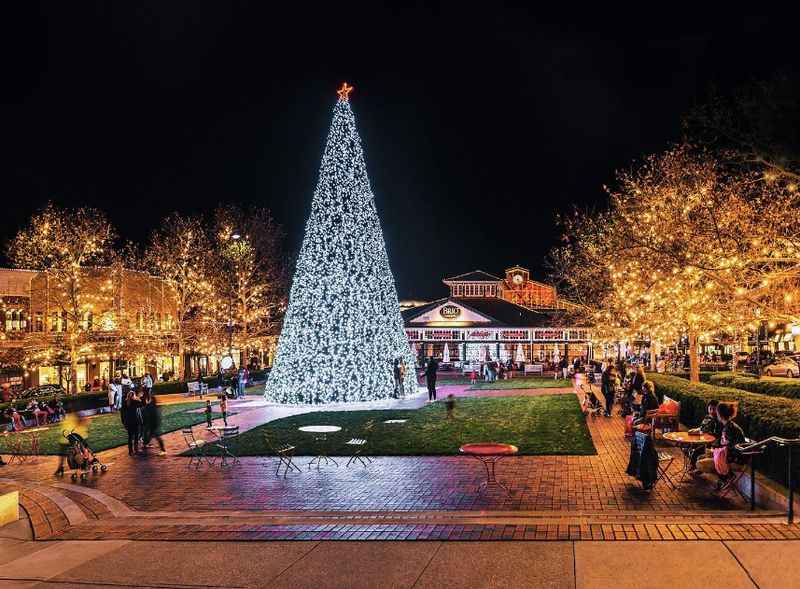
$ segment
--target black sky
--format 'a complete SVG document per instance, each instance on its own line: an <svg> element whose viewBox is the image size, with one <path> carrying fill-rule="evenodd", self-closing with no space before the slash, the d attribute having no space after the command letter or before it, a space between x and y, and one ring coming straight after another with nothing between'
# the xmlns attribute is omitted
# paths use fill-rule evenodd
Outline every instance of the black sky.
<svg viewBox="0 0 800 589"><path fill-rule="evenodd" d="M299 247L338 85L345 79L356 86L352 98L400 297L434 297L442 292L441 277L479 268L496 273L517 262L542 275L542 257L557 240L555 213L603 201L603 185L635 158L663 149L680 136L680 117L715 85L725 91L793 66L798 54L794 18L784 12L760 15L737 12L708 14L663 4L638 12L589 14L576 5L558 16L520 5L399 3L395 9L353 2L295 3L292 9L266 2L158 2L57 2L27 5L1 19L4 64L0 240L5 241L47 199L69 206L88 204L106 209L124 237L142 241L161 217L172 211L205 211L227 201L268 206L288 231L290 250Z"/></svg>

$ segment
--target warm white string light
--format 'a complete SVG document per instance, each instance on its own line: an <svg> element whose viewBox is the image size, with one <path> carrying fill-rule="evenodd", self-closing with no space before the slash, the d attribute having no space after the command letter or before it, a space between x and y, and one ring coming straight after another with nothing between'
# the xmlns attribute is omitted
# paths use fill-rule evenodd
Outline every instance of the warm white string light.
<svg viewBox="0 0 800 589"><path fill-rule="evenodd" d="M288 306L273 368L265 388L265 398L282 403L317 403L361 401L391 397L394 392L394 359L402 358L407 369L402 389L408 395L415 390L414 359L404 332L395 286L367 173L361 144L348 98L351 87L345 85L340 91L322 160L318 182L292 284Z"/></svg>

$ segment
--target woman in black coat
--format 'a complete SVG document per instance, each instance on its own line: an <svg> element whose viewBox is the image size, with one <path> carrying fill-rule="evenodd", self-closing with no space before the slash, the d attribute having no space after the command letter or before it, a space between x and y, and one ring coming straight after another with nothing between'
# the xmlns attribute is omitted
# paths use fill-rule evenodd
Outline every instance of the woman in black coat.
<svg viewBox="0 0 800 589"><path fill-rule="evenodd" d="M129 455L134 455L138 450L138 442L141 436L141 412L142 404L135 392L131 391L128 394L124 402L120 415L123 425L127 431L128 435L128 443Z"/></svg>

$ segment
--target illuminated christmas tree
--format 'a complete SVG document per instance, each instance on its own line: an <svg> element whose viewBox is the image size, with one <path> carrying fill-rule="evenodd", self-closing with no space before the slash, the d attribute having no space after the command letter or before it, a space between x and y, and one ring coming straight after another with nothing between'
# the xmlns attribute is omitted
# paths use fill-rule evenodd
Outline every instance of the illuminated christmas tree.
<svg viewBox="0 0 800 589"><path fill-rule="evenodd" d="M339 91L305 234L291 288L289 302L273 368L265 388L265 397L273 402L298 403L350 402L387 398L394 394L394 361L401 358L405 364L404 394L413 393L416 387L413 356L404 332L397 296L354 117L349 102L350 87L345 83Z"/></svg>

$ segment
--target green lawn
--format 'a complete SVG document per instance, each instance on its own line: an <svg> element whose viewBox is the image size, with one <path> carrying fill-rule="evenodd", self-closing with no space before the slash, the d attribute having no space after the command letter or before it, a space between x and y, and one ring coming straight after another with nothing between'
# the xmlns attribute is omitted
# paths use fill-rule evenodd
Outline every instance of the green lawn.
<svg viewBox="0 0 800 589"><path fill-rule="evenodd" d="M88 441L91 448L95 451L99 451L127 444L127 434L121 423L119 413L100 415L89 419L89 434ZM161 432L165 433L176 430L189 425L205 422L205 413L189 413L189 411L205 406L205 402L188 402L190 403L166 404L160 407L162 415L161 426ZM62 429L57 425L53 425L46 432L42 432L40 438L40 450L42 454L58 454L60 450L59 446L62 439ZM0 440L0 452L7 453L9 437L3 436ZM214 413L214 417L221 417L221 413Z"/></svg>
<svg viewBox="0 0 800 589"><path fill-rule="evenodd" d="M537 377L522 377L520 378L506 379L493 382L478 381L477 383L470 387L470 390L497 390L520 389L543 388L568 388L573 386L571 379L557 379Z"/></svg>
<svg viewBox="0 0 800 589"><path fill-rule="evenodd" d="M296 446L296 455L314 455L318 450L313 434L298 432L298 427L309 425L339 425L344 431L329 436L323 448L331 455L349 454L342 444L352 437L360 436L364 424L369 420L376 420L376 428L367 437L369 443L366 453L370 455L456 455L461 444L471 442L492 441L510 443L518 446L522 455L587 455L597 453L575 395L549 395L536 397L458 398L453 419L447 420L444 403L439 402L427 405L420 409L402 410L317 412L280 419L243 433L239 438L235 451L242 455L269 455L262 433L267 429L274 439ZM408 419L404 424L383 424L387 419Z"/></svg>

